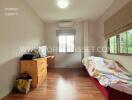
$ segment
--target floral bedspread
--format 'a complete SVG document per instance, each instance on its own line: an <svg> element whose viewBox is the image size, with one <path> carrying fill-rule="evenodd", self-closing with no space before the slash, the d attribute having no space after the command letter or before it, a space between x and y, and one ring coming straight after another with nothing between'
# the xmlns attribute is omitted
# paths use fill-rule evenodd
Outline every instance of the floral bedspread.
<svg viewBox="0 0 132 100"><path fill-rule="evenodd" d="M104 59L105 58L91 56L91 57L84 58L82 61L82 62L86 68L89 73L89 75L95 78L99 81L101 85L106 86L104 87L110 86L114 84L122 83L128 85L132 85L132 74L126 70L126 69L116 62L112 60Z"/></svg>

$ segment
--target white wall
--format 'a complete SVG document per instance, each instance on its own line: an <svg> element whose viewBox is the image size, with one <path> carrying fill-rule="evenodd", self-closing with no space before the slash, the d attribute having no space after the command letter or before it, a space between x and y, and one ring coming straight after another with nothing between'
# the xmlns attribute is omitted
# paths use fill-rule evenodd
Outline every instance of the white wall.
<svg viewBox="0 0 132 100"><path fill-rule="evenodd" d="M89 21L88 30L89 28L88 35L88 45L90 49L91 52L89 52L89 55L92 56L96 55L96 53L97 41L98 35L96 34L97 30L97 22L95 21Z"/></svg>
<svg viewBox="0 0 132 100"><path fill-rule="evenodd" d="M115 0L115 2L113 4L105 13L98 21L98 29L97 33L98 37L98 43L97 41L98 45L99 46L107 46L107 40L104 39L104 24L105 20L106 20L115 13L126 4L131 0ZM132 67L131 69L132 65L132 61L131 63L132 57L132 56L124 56L116 55L112 55L105 53L101 53L102 56L106 58L112 59L118 61L125 67L130 71L132 72Z"/></svg>
<svg viewBox="0 0 132 100"><path fill-rule="evenodd" d="M97 44L96 42L97 38L96 32L97 30L97 22L95 21L83 21L83 27L84 33L83 38L84 42L83 40L84 44L84 57L92 56L96 55L95 49L93 48L96 48Z"/></svg>
<svg viewBox="0 0 132 100"><path fill-rule="evenodd" d="M75 43L75 47L78 48L78 47L81 48L92 46L95 46L96 42L95 39L96 41L95 37L96 38L94 33L96 33L95 30L94 30L96 25L95 22L92 22L84 21L82 22L76 22L74 23L74 27L72 28L76 29ZM89 56L94 55L94 52L76 52L72 54L59 54L56 52L52 53L55 55L55 67L60 68L76 68L81 67L81 61L83 57L85 57ZM57 23L47 23L46 26L46 37L45 41L47 46L50 47L57 47L58 45L58 43L56 35L56 30L59 29L57 25Z"/></svg>
<svg viewBox="0 0 132 100"><path fill-rule="evenodd" d="M44 43L44 24L40 18L35 14L33 10L29 8L29 7L25 2L24 0L0 0L0 98L1 98L9 93L12 88L14 81L14 80L16 76L19 72L19 57L25 52L21 50L23 49L27 49L30 48L30 49L36 46L41 45ZM5 16L5 12L4 9L7 8L19 8L18 12L18 16Z"/></svg>

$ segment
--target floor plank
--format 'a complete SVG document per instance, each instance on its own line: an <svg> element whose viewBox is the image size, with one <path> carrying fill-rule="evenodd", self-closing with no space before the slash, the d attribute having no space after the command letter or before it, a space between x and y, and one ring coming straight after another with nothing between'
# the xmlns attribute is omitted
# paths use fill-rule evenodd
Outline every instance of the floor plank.
<svg viewBox="0 0 132 100"><path fill-rule="evenodd" d="M100 92L95 86L93 82L89 79L87 73L83 71L85 70L79 69L52 69L48 70L47 80L43 83L43 85L33 90L28 94L26 95L13 93L8 96L2 100L105 100L101 93Z"/></svg>

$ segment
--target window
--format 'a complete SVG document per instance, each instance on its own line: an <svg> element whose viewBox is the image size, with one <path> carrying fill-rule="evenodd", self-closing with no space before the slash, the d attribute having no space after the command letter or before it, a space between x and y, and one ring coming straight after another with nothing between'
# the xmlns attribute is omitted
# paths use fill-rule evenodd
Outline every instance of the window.
<svg viewBox="0 0 132 100"><path fill-rule="evenodd" d="M132 54L132 30L129 30L127 33L128 37L127 35L128 39L128 45L127 43L128 47L128 53L131 54Z"/></svg>
<svg viewBox="0 0 132 100"><path fill-rule="evenodd" d="M127 53L128 50L127 45L127 32L124 32L119 35L120 39L119 37L120 41L120 53Z"/></svg>
<svg viewBox="0 0 132 100"><path fill-rule="evenodd" d="M73 53L74 51L74 35L60 35L58 36L59 42L59 53Z"/></svg>
<svg viewBox="0 0 132 100"><path fill-rule="evenodd" d="M116 54L123 54L132 55L132 29L130 30L129 30L125 32L123 32L118 35L114 36L110 38L109 39L109 43L108 41L109 45L109 53Z"/></svg>
<svg viewBox="0 0 132 100"><path fill-rule="evenodd" d="M116 41L116 36L114 36L109 39L110 52L111 53L116 53L117 51L117 49L116 44L117 46Z"/></svg>

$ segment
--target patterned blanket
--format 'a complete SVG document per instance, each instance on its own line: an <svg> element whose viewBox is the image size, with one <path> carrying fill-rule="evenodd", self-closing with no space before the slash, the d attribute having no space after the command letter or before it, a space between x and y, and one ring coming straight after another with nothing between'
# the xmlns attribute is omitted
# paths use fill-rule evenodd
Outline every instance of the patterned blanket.
<svg viewBox="0 0 132 100"><path fill-rule="evenodd" d="M102 85L106 87L108 86L112 86L114 84L122 83L128 85L132 85L132 74L129 72L123 67L118 63L112 60L105 59L100 57L95 57L91 56L91 57L84 58L82 61L82 62L86 68L89 73L89 75L97 79L100 83Z"/></svg>

